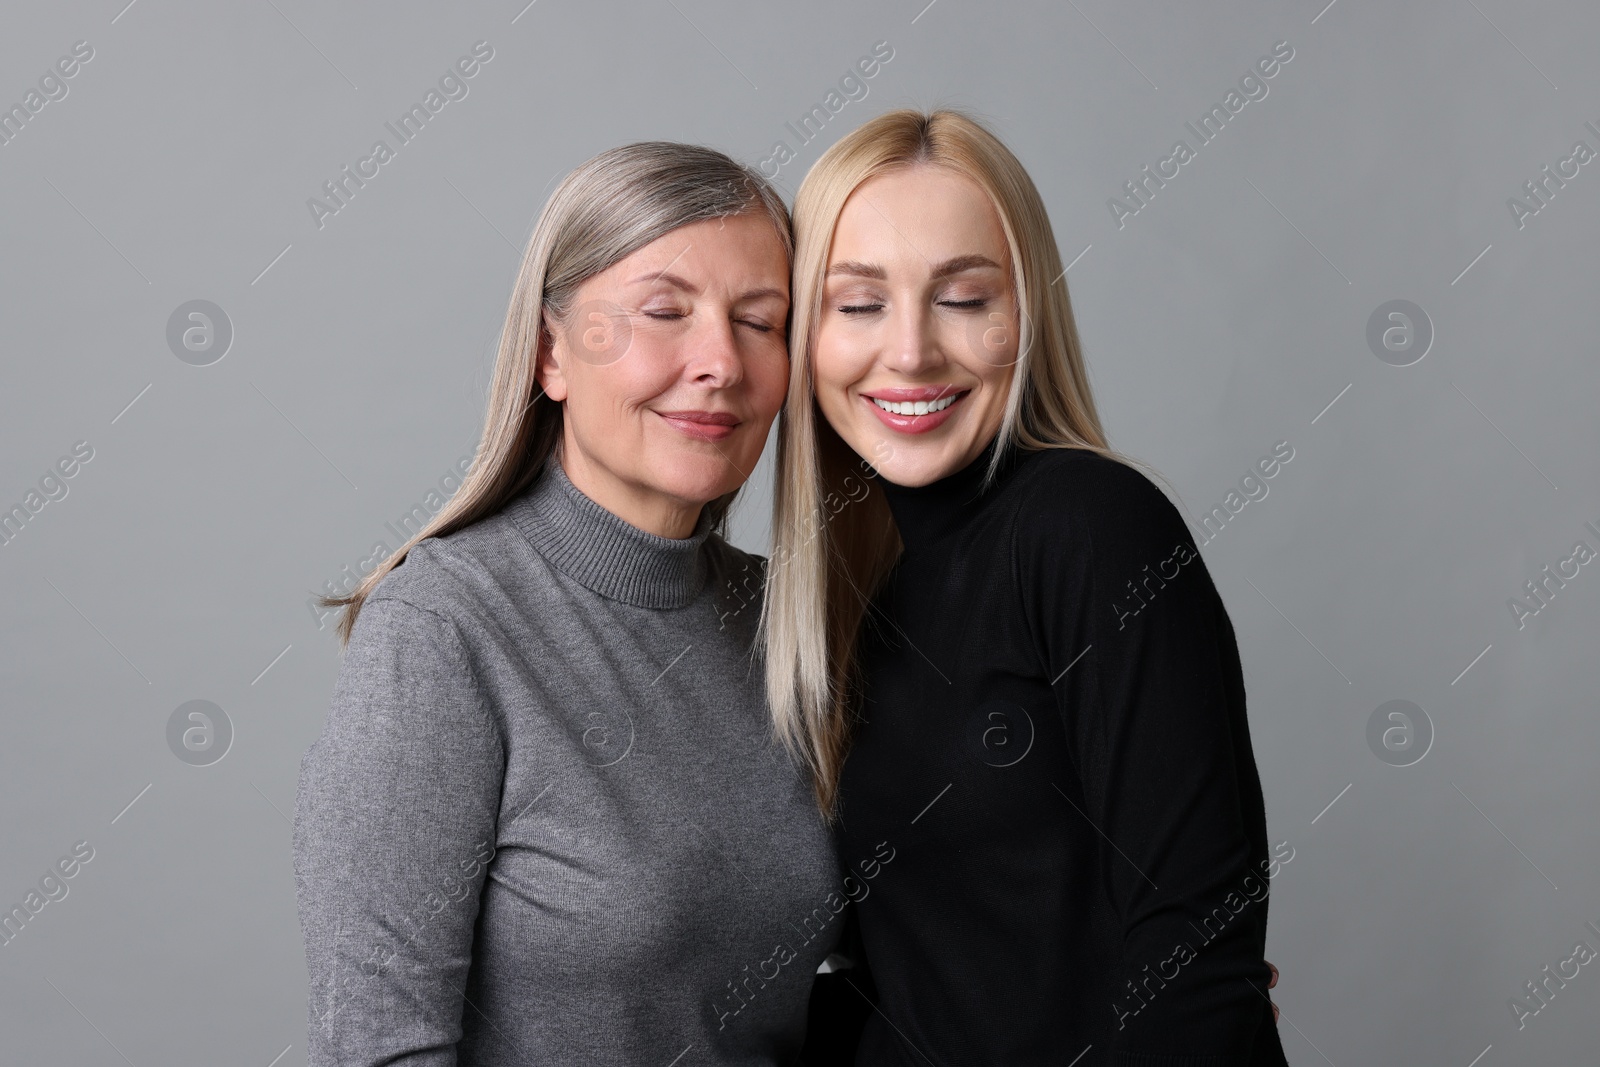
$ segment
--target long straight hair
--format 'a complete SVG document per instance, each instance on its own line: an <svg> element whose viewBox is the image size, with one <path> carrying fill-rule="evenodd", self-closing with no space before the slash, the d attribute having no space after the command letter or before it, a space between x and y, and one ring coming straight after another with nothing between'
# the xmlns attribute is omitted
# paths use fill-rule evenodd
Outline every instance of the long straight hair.
<svg viewBox="0 0 1600 1067"><path fill-rule="evenodd" d="M987 486L1010 449L1077 448L1136 465L1108 446L1093 400L1057 246L1042 199L1022 164L989 130L959 111L900 109L872 119L829 148L810 169L796 196L790 387L780 419L773 524L773 548L761 618L769 699L776 733L812 772L818 807L831 822L836 816L838 778L848 747L860 679L856 647L868 606L903 548L882 491L873 483L869 464L846 445L817 409L811 366L827 260L838 219L848 198L864 181L889 170L916 165L943 166L977 183L994 203L1005 233L1020 322L1016 323L1019 351L992 462L984 473Z"/></svg>
<svg viewBox="0 0 1600 1067"><path fill-rule="evenodd" d="M344 607L337 631L344 646L367 597L389 571L403 563L411 547L424 538L445 536L497 512L535 481L562 438L563 407L544 394L535 377L541 347L551 344L544 319L565 325L580 285L668 232L694 222L745 214L763 214L772 221L788 256L793 250L789 214L776 190L754 170L711 148L668 142L640 142L604 151L574 169L550 196L530 236L513 289L501 336L483 430L475 457L459 489L435 516L344 596L319 596L322 607ZM707 504L715 529L721 531L737 490Z"/></svg>

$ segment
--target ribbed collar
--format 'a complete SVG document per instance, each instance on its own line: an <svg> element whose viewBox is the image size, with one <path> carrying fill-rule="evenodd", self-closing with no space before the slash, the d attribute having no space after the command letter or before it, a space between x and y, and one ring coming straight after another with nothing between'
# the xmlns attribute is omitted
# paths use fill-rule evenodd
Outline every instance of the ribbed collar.
<svg viewBox="0 0 1600 1067"><path fill-rule="evenodd" d="M909 487L896 484L882 476L879 480L902 540L908 551L933 543L961 527L976 510L982 499L993 494L1022 460L1022 451L1014 445L1007 450L993 483L985 491L983 481L998 444L998 433L977 457L963 468L941 479L923 486Z"/></svg>
<svg viewBox="0 0 1600 1067"><path fill-rule="evenodd" d="M569 480L558 457L553 455L534 484L508 504L507 512L536 549L552 565L598 595L641 607L656 609L683 607L694 601L704 586L709 570L702 550L712 529L709 510L703 510L693 535L682 539L665 538L637 528L590 499Z"/></svg>

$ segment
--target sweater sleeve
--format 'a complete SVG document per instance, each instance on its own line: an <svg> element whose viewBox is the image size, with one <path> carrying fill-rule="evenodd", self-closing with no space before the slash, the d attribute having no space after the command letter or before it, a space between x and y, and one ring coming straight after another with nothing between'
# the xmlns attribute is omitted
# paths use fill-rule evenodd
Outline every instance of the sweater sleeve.
<svg viewBox="0 0 1600 1067"><path fill-rule="evenodd" d="M1231 626L1216 588L1177 509L1144 474L1114 461L1093 457L1062 469L1061 484L1036 498L1018 523L1018 580L1073 753L1077 778L1056 785L1100 839L1101 881L1121 928L1121 969L1116 978L1110 1062L1127 1067L1220 1067L1248 1062L1264 1016L1271 1023L1264 952L1267 881L1265 821L1245 717L1242 672Z"/></svg>
<svg viewBox="0 0 1600 1067"><path fill-rule="evenodd" d="M352 631L323 731L302 758L293 837L297 899L310 978L308 1064L312 1067L391 1065L454 1067L479 897L495 848L498 807L504 772L503 746L489 719L454 624L436 614L392 597L367 601Z"/></svg>

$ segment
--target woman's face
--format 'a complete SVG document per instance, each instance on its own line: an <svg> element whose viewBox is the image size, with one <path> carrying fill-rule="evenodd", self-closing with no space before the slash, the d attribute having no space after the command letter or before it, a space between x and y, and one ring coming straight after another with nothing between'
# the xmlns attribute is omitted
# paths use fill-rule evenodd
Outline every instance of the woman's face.
<svg viewBox="0 0 1600 1067"><path fill-rule="evenodd" d="M914 165L875 176L854 189L840 214L830 248L813 351L813 383L820 410L841 438L892 483L923 486L962 469L980 454L1000 427L1018 353L1017 306L1009 266L1011 257L998 214L986 194L972 180L936 165Z"/></svg>
<svg viewBox="0 0 1600 1067"><path fill-rule="evenodd" d="M788 309L788 258L773 224L763 213L687 224L652 242L581 285L565 322L545 321L552 343L542 344L538 380L550 397L564 404L563 467L576 486L601 505L636 526L667 537L689 535L704 504L741 486L756 464L786 391L788 367L785 327Z"/></svg>

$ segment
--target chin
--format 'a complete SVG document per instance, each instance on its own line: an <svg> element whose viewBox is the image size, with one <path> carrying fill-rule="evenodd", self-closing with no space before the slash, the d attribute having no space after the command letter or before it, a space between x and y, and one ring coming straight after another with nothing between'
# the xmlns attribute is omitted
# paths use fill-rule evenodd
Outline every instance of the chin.
<svg viewBox="0 0 1600 1067"><path fill-rule="evenodd" d="M964 466L962 459L966 453L966 445L956 442L909 441L899 437L884 438L880 435L864 436L865 449L854 448L858 455L870 456L876 453L883 457L871 464L879 474L895 484L907 487L917 487L932 483L958 471ZM885 448L892 450L886 455L882 455Z"/></svg>
<svg viewBox="0 0 1600 1067"><path fill-rule="evenodd" d="M744 480L727 459L715 454L708 456L698 453L685 452L668 458L656 470L655 487L663 493L684 501L692 501L704 505L738 488Z"/></svg>
<svg viewBox="0 0 1600 1067"><path fill-rule="evenodd" d="M920 448L912 450L901 446L895 446L894 454L873 465L878 474L894 484L909 487L918 487L938 480L954 469L945 470L950 465L942 461L943 451Z"/></svg>

